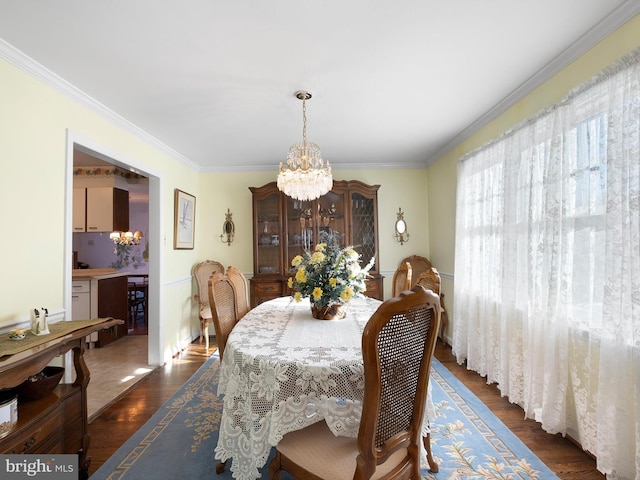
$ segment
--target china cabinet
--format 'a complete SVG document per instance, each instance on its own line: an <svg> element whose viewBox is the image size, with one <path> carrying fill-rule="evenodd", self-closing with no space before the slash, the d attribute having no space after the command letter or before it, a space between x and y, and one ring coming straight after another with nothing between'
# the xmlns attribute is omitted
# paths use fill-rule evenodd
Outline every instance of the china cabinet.
<svg viewBox="0 0 640 480"><path fill-rule="evenodd" d="M290 295L287 283L291 261L295 256L314 249L317 243L322 243L328 234L335 236L342 247L351 246L360 254L363 268L373 257L374 265L370 272L372 277L367 280L367 296L383 300L382 276L378 272L378 244L377 195L379 185L372 186L356 180L344 181L333 181L333 189L314 201L299 201L287 196L278 190L275 181L260 187L250 187L253 196L254 274L251 280L251 305L255 306L274 297Z"/></svg>

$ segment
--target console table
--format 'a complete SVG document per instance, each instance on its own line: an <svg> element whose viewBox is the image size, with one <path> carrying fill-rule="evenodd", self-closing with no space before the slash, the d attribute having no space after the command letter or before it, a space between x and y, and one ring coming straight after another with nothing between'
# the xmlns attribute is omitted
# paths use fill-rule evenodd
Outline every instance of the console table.
<svg viewBox="0 0 640 480"><path fill-rule="evenodd" d="M0 453L6 454L43 453L76 453L79 457L80 478L87 478L90 458L87 454L90 441L88 430L87 403L87 386L91 376L84 360L85 338L93 332L123 324L124 320L115 320L110 318L60 322L49 325L51 334L37 337L29 333L23 342L12 342L12 349L0 347L0 389L10 389L19 385L29 377L38 373L57 356L73 350L73 363L75 378L72 384L59 384L52 393L43 398L18 405L18 421L12 430L4 437L0 439ZM16 351L9 355L4 354L10 351Z"/></svg>

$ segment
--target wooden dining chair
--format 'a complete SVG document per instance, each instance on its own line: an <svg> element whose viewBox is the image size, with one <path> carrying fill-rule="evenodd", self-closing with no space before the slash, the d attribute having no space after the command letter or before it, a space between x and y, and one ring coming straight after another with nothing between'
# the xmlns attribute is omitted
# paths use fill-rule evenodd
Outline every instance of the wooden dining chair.
<svg viewBox="0 0 640 480"><path fill-rule="evenodd" d="M392 296L397 296L400 292L411 289L412 272L412 268L410 262L403 262L397 269L394 273L392 284Z"/></svg>
<svg viewBox="0 0 640 480"><path fill-rule="evenodd" d="M421 274L430 271L433 266L430 261L430 260L425 257L417 255L412 255L405 258L400 262L400 266L406 262L407 262L411 265L412 271L412 281L410 287L411 289L417 282L417 280Z"/></svg>
<svg viewBox="0 0 640 480"><path fill-rule="evenodd" d="M438 324L439 298L418 285L409 291L405 291L383 303L367 322L362 337L365 385L361 419L357 439L335 436L323 421L285 435L276 448L275 456L270 465L270 479L278 480L283 470L300 479L354 480L384 477L388 480L410 478L420 480L420 454L421 432L425 408L431 363L435 347ZM429 436L424 441L431 470L437 472L438 468L431 455Z"/></svg>
<svg viewBox="0 0 640 480"><path fill-rule="evenodd" d="M432 291L439 296L440 302L440 313L441 319L440 323L441 325L439 334L442 340L442 342L446 344L444 333L448 322L448 317L446 309L444 305L444 295L441 290L441 279L439 273L435 267L431 267L431 269L421 274L416 280L416 284L422 286L426 289Z"/></svg>
<svg viewBox="0 0 640 480"><path fill-rule="evenodd" d="M250 310L248 281L242 271L235 267L229 266L227 269L227 274L229 281L233 284L236 294L236 317L238 321Z"/></svg>
<svg viewBox="0 0 640 480"><path fill-rule="evenodd" d="M209 286L208 290L209 300L212 310L213 323L215 328L216 338L220 359L222 360L227 339L233 328L237 322L236 307L236 293L234 285L225 273L215 272L209 280Z"/></svg>
<svg viewBox="0 0 640 480"><path fill-rule="evenodd" d="M194 298L199 304L200 337L198 338L201 344L204 336L206 349L208 352L209 346L209 325L212 321L212 311L209 303L208 284L209 278L216 272L224 273L224 266L219 262L211 260L206 260L197 264L194 269L194 276L196 280L198 291Z"/></svg>
<svg viewBox="0 0 640 480"><path fill-rule="evenodd" d="M208 293L216 336L216 342L218 347L219 357L222 360L228 337L238 320L237 313L238 310L236 302L238 295L233 282L229 276L220 272L216 272L210 278L208 284ZM216 463L216 473L221 474L224 470L226 465L226 461L220 462Z"/></svg>

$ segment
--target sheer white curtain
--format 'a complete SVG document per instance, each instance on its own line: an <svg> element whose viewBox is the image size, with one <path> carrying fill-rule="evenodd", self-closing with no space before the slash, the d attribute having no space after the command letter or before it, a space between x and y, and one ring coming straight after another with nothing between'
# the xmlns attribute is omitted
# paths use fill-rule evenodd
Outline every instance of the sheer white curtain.
<svg viewBox="0 0 640 480"><path fill-rule="evenodd" d="M581 442L584 448L597 456L597 467L611 479L640 479L640 52L634 52L557 104L513 129L492 143L460 159L458 166L454 324L453 349L459 362L467 360L469 368L488 376L512 402L518 403L550 433L567 433Z"/></svg>

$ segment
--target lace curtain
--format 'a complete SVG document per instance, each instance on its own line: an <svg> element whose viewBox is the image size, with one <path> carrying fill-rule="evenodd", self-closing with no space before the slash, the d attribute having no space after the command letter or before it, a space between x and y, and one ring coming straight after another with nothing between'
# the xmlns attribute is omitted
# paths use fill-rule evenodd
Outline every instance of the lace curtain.
<svg viewBox="0 0 640 480"><path fill-rule="evenodd" d="M524 409L527 417L536 419L550 433L570 434L597 457L597 467L611 479L640 479L640 52L634 52L560 102L459 161L457 189L455 291L453 350L459 360L497 384L501 392Z"/></svg>

